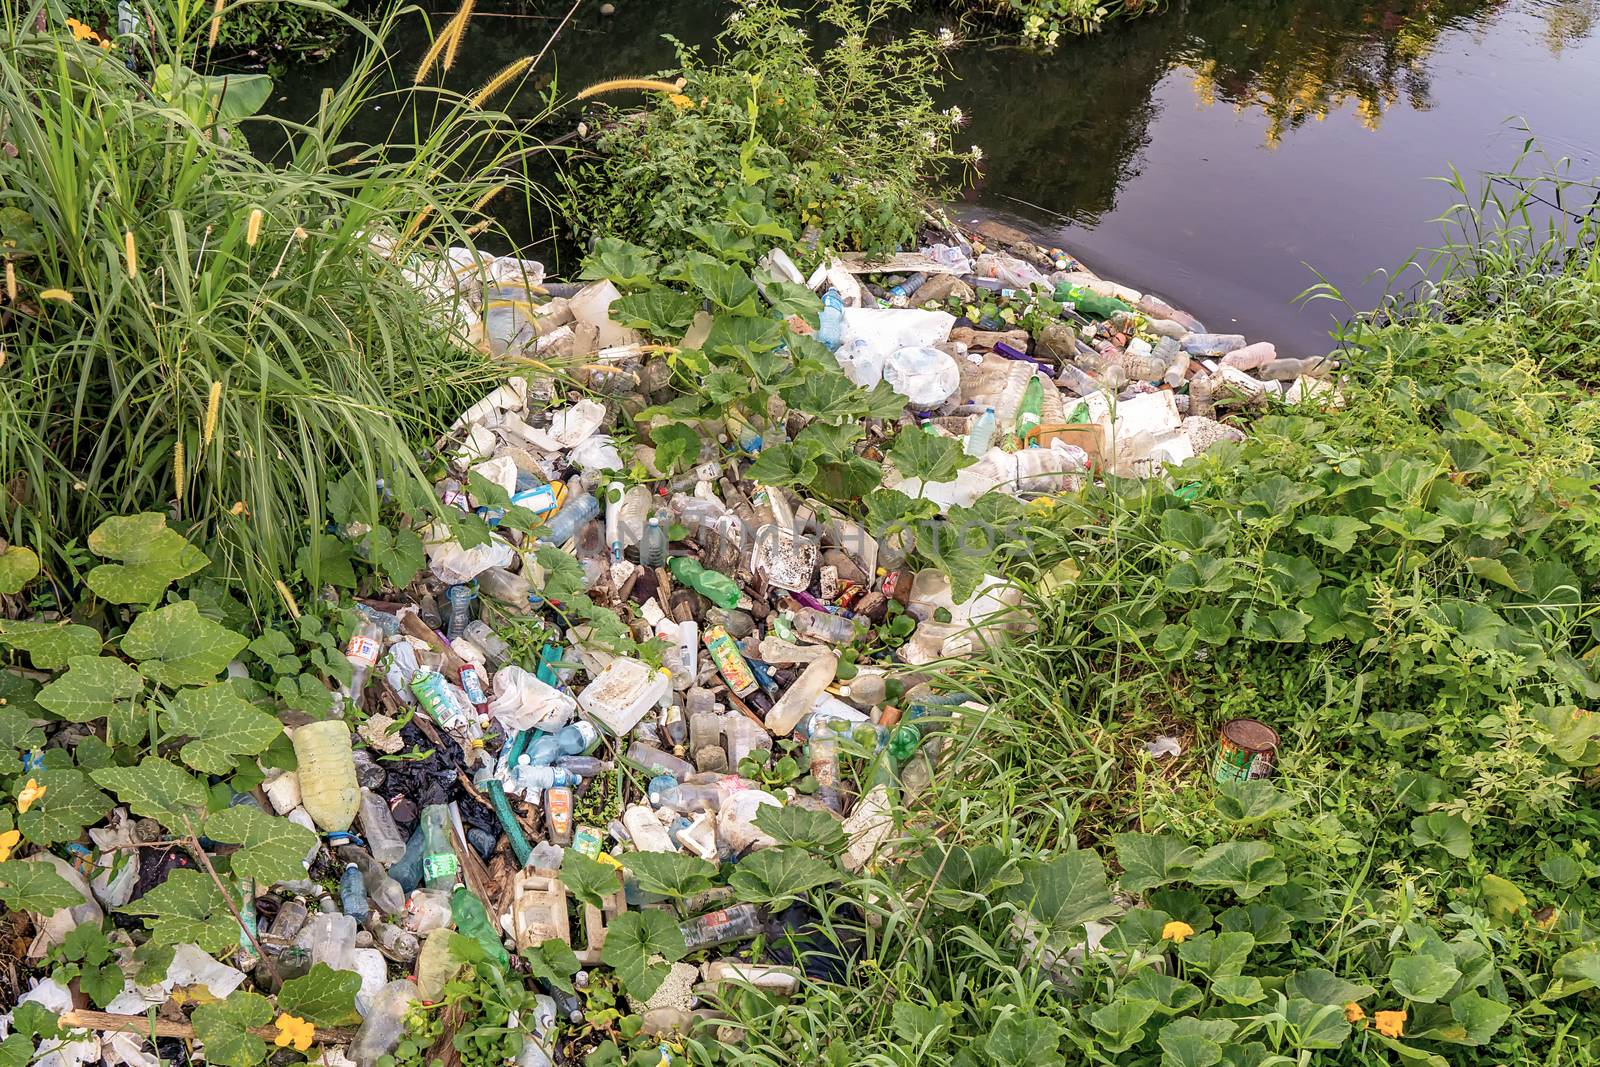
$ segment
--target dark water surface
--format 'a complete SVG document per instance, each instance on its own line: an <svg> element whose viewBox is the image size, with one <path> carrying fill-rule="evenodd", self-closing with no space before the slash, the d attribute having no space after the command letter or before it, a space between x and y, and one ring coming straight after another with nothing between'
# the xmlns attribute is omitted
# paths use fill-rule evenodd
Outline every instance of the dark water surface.
<svg viewBox="0 0 1600 1067"><path fill-rule="evenodd" d="M1600 0L1176 0L1158 14L1063 46L1049 57L970 44L957 52L946 98L969 118L957 146L979 145L985 157L983 179L958 207L1014 216L1104 274L1189 308L1214 329L1234 328L1298 355L1324 350L1336 307L1324 302L1292 303L1322 273L1360 307L1375 302L1384 282L1365 280L1440 237L1434 218L1451 204L1451 191L1431 178L1457 167L1475 188L1479 175L1510 166L1531 130L1551 156L1569 156L1579 177L1600 173ZM546 61L566 94L597 79L652 73L675 63L669 34L691 44L708 44L732 7L726 0L620 0L609 19L587 0ZM540 49L558 19L484 15L475 20L450 84L470 90L511 60ZM312 101L345 59L280 78L281 108ZM427 44L420 28L393 43L401 65L409 69ZM387 118L374 114L367 133L386 136Z"/></svg>

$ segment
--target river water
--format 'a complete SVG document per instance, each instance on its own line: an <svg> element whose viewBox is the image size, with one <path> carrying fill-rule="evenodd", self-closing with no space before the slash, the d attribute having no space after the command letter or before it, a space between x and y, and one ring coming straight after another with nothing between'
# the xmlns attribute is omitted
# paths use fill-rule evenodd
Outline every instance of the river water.
<svg viewBox="0 0 1600 1067"><path fill-rule="evenodd" d="M1327 301L1295 302L1322 274L1360 308L1373 305L1388 279L1371 276L1440 239L1437 218L1454 196L1436 177L1457 168L1474 188L1483 174L1511 166L1531 132L1549 156L1569 158L1575 176L1600 173L1600 0L1174 0L1157 13L1063 45L1048 57L972 43L956 51L945 100L970 118L957 147L982 146L985 173L955 210L1009 216L1107 276L1158 294L1200 316L1208 326L1275 341L1286 355L1327 351L1327 332L1345 309ZM651 73L674 65L669 35L695 46L710 43L730 7L726 0L620 0L612 17L587 0L554 47L550 71L566 93L600 78ZM557 19L486 14L476 20L450 83L469 90L512 59L539 50ZM311 101L346 61L336 60L280 79L280 102ZM427 44L420 27L392 43L402 65L412 64Z"/></svg>

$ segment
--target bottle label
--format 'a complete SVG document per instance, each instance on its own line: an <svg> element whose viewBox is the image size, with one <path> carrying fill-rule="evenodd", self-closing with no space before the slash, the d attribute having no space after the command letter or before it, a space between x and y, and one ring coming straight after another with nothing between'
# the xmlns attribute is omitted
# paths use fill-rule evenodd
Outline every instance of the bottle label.
<svg viewBox="0 0 1600 1067"><path fill-rule="evenodd" d="M707 649L722 675L736 695L742 696L756 688L757 682L752 671L730 636L719 628L707 634Z"/></svg>
<svg viewBox="0 0 1600 1067"><path fill-rule="evenodd" d="M382 646L377 639L357 633L353 635L347 645L345 652L347 659L354 664L370 667L375 665Z"/></svg>
<svg viewBox="0 0 1600 1067"><path fill-rule="evenodd" d="M459 859L452 851L451 853L438 853L426 855L423 860L423 875L425 881L433 881L438 879L449 878L454 879L459 871Z"/></svg>

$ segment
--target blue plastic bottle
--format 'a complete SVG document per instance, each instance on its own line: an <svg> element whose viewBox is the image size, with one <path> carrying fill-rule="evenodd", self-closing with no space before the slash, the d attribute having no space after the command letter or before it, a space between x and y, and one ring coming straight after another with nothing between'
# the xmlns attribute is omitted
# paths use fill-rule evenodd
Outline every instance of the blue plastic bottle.
<svg viewBox="0 0 1600 1067"><path fill-rule="evenodd" d="M823 305L819 319L819 328L816 336L818 341L832 351L838 348L842 340L844 304L842 296L837 289L831 288L823 296Z"/></svg>
<svg viewBox="0 0 1600 1067"><path fill-rule="evenodd" d="M547 523L545 534L539 539L540 543L559 546L574 538L584 526L599 515L600 506L596 497L589 493L574 494Z"/></svg>
<svg viewBox="0 0 1600 1067"><path fill-rule="evenodd" d="M362 872L356 864L350 862L340 878L340 889L341 909L344 914L355 919L358 924L364 924L370 915L370 905Z"/></svg>

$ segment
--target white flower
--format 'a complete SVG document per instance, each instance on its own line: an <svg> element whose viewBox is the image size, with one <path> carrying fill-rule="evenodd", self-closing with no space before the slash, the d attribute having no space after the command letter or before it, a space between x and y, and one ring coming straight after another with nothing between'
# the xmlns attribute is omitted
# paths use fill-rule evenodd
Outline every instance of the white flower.
<svg viewBox="0 0 1600 1067"><path fill-rule="evenodd" d="M937 37L939 47L946 50L952 49L958 45L958 39L955 30L949 27L943 27L939 29Z"/></svg>
<svg viewBox="0 0 1600 1067"><path fill-rule="evenodd" d="M983 152L980 146L974 145L969 148L969 156L974 163L981 162L983 158Z"/></svg>
<svg viewBox="0 0 1600 1067"><path fill-rule="evenodd" d="M942 112L949 120L953 126L958 127L965 125L967 118L962 110L959 106L953 106Z"/></svg>
<svg viewBox="0 0 1600 1067"><path fill-rule="evenodd" d="M926 130L924 134L925 139L930 149L937 147L937 136L933 130Z"/></svg>

